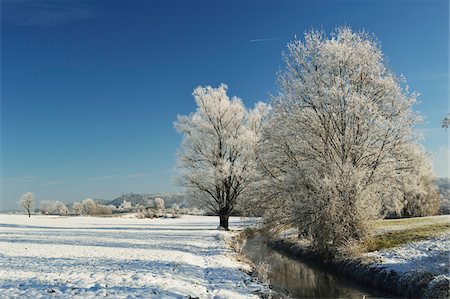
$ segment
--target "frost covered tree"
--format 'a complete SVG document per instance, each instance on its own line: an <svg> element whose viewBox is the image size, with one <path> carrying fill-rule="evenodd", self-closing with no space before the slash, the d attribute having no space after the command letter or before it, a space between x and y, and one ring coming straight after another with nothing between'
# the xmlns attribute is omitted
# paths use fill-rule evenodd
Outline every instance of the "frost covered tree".
<svg viewBox="0 0 450 299"><path fill-rule="evenodd" d="M394 177L394 182L385 188L380 194L383 198L382 203L382 214L392 217L406 217L429 216L437 214L440 206L440 198L437 188L434 183L435 178L432 171L431 161L429 157L421 146L417 145L409 147L407 155L411 158L408 162L408 168Z"/></svg>
<svg viewBox="0 0 450 299"><path fill-rule="evenodd" d="M34 204L34 195L32 192L28 192L24 194L23 194L19 200L18 203L19 207L23 209L27 212L28 216L31 217L31 211L33 210Z"/></svg>
<svg viewBox="0 0 450 299"><path fill-rule="evenodd" d="M267 105L258 103L253 110L246 109L241 100L234 96L231 100L227 95L227 86L222 84L218 88L206 87L197 87L193 93L197 106L196 111L187 116L178 116L175 126L179 133L183 134L184 139L178 157L178 162L181 173L179 179L180 184L185 187L190 194L192 199L203 208L208 209L220 216L220 227L228 229L228 222L230 214L234 211L240 199L253 179L255 166L254 148L259 136L260 122L268 109Z"/></svg>
<svg viewBox="0 0 450 299"><path fill-rule="evenodd" d="M54 204L54 213L60 215L60 216L68 214L69 211L65 204L60 201L55 201Z"/></svg>
<svg viewBox="0 0 450 299"><path fill-rule="evenodd" d="M89 198L88 198L82 201L83 213L83 214L87 215L91 215L96 207L97 205L93 199Z"/></svg>
<svg viewBox="0 0 450 299"><path fill-rule="evenodd" d="M171 208L172 212L172 217L175 218L179 217L179 214L180 208L178 204L174 203Z"/></svg>
<svg viewBox="0 0 450 299"><path fill-rule="evenodd" d="M50 214L53 212L54 208L54 202L50 200L44 200L40 201L39 207L41 214L46 215Z"/></svg>
<svg viewBox="0 0 450 299"><path fill-rule="evenodd" d="M160 210L164 210L165 206L165 204L164 199L160 198L156 198L155 197L154 202L156 209Z"/></svg>
<svg viewBox="0 0 450 299"><path fill-rule="evenodd" d="M79 215L83 213L83 204L80 202L74 202L73 207L73 208L75 215Z"/></svg>
<svg viewBox="0 0 450 299"><path fill-rule="evenodd" d="M164 213L165 205L164 199L160 198L155 198L154 201L155 207L157 211L157 215L158 217L162 217Z"/></svg>
<svg viewBox="0 0 450 299"><path fill-rule="evenodd" d="M122 200L124 201L120 204L119 209L126 210L131 210L132 206L131 202L124 200Z"/></svg>
<svg viewBox="0 0 450 299"><path fill-rule="evenodd" d="M434 182L435 178L433 174L431 161L422 148L416 147L411 149L411 156L415 163L414 167L410 168L409 174L401 179L401 188L404 206L401 215L410 217L429 216L438 214L441 201L439 195L437 187Z"/></svg>
<svg viewBox="0 0 450 299"><path fill-rule="evenodd" d="M379 45L369 34L353 32L349 27L339 27L328 37L323 32L313 31L306 33L303 40L296 40L288 44L288 50L283 56L286 66L279 76L279 95L273 99L273 108L257 150L260 170L266 178L260 184L257 204L266 210L265 218L274 227L297 226L303 235L310 238L319 251L333 254L337 248L349 241L363 239L368 233L370 220L378 217L384 190L394 184L399 175L408 175L415 162L408 149L415 144L417 136L412 128L422 120L411 108L416 100L416 93L410 93L403 79L398 77L387 68Z"/></svg>

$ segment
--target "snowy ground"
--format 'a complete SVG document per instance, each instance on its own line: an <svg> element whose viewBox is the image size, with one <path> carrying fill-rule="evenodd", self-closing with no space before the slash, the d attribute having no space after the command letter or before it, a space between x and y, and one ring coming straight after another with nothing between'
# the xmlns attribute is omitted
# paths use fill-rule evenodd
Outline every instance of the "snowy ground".
<svg viewBox="0 0 450 299"><path fill-rule="evenodd" d="M422 272L429 272L433 274L438 278L435 279L445 279L450 282L450 264L449 266L450 233L446 233L446 234L423 241L413 242L400 247L367 253L366 256L374 257L380 262L376 265L384 268L394 270L399 273L413 272L417 271Z"/></svg>
<svg viewBox="0 0 450 299"><path fill-rule="evenodd" d="M429 272L444 279L450 280L450 267L449 263L450 259L449 251L450 245L450 231L439 236L426 240L414 242L399 247L377 251L366 254L367 256L374 257L379 261L378 266L394 270L400 273L412 272L416 271L423 272ZM450 223L450 215L410 218L387 220L382 220L377 223L377 233L380 234L388 232L405 230L436 225L441 225Z"/></svg>
<svg viewBox="0 0 450 299"><path fill-rule="evenodd" d="M0 215L0 298L17 296L21 298L60 297L81 298L103 296L132 298L136 297L181 298L190 296L204 298L242 298L255 297L255 292L262 289L250 277L238 269L245 266L236 261L222 239L223 232L216 230L218 219L204 216L187 216L177 219L150 219L34 216L30 218L20 215ZM231 227L241 224L240 218L231 218Z"/></svg>

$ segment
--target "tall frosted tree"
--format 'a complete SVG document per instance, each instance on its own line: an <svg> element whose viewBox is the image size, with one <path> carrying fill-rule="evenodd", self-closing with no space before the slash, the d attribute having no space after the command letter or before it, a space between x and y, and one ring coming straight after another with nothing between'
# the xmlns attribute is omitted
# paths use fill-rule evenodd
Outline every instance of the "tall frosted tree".
<svg viewBox="0 0 450 299"><path fill-rule="evenodd" d="M158 217L162 217L165 213L165 203L164 199L160 198L155 198L154 201L155 207L157 211L157 215Z"/></svg>
<svg viewBox="0 0 450 299"><path fill-rule="evenodd" d="M196 111L187 116L179 116L175 124L176 129L184 136L178 158L180 172L179 183L186 188L192 198L201 206L219 215L220 221L220 227L228 229L229 216L236 208L248 188L254 180L255 170L255 160L254 149L260 135L261 121L269 109L267 105L258 102L252 110L247 109L239 98L235 97L231 99L227 96L227 86L222 84L218 88L206 87L197 87L193 93L197 107Z"/></svg>
<svg viewBox="0 0 450 299"><path fill-rule="evenodd" d="M368 232L369 220L378 217L381 204L389 189L397 182L399 176L408 175L417 164L409 148L416 145L417 135L412 128L422 120L411 108L416 100L416 93L410 93L403 79L398 77L388 69L378 42L366 33L356 33L346 26L335 29L331 36L327 36L322 32L312 31L305 34L304 40L296 40L288 44L288 50L284 55L285 67L279 75L279 95L273 99L273 108L257 151L261 163L259 168L266 178L260 188L261 192L258 203L267 209L266 219L275 226L296 225L306 237L310 237L317 249L330 253L350 240L361 240Z"/></svg>
<svg viewBox="0 0 450 299"><path fill-rule="evenodd" d="M23 209L27 212L28 216L31 217L31 212L34 206L34 195L32 192L28 192L24 194L23 194L18 202L19 207Z"/></svg>

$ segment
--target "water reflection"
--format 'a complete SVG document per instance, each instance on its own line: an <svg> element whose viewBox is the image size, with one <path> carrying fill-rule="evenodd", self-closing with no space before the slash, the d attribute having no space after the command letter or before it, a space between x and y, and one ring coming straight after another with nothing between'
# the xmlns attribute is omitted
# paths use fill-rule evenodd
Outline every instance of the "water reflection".
<svg viewBox="0 0 450 299"><path fill-rule="evenodd" d="M274 297L291 298L357 298L392 297L372 289L367 289L362 287L351 280L340 276L321 265L314 263L307 263L287 257L269 248L261 237L256 237L247 241L244 249L247 256L256 264L266 261L270 264L270 268L268 276L271 287L274 291Z"/></svg>

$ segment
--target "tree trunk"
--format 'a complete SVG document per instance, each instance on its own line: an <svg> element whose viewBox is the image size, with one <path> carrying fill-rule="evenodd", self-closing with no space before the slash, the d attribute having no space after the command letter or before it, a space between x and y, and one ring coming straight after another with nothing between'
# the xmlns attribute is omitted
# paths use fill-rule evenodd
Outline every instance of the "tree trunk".
<svg viewBox="0 0 450 299"><path fill-rule="evenodd" d="M28 216L31 217L31 211L30 210L26 210L28 211Z"/></svg>
<svg viewBox="0 0 450 299"><path fill-rule="evenodd" d="M223 215L219 215L220 219L220 227L224 228L224 229L228 230L229 222L229 215L227 214Z"/></svg>

